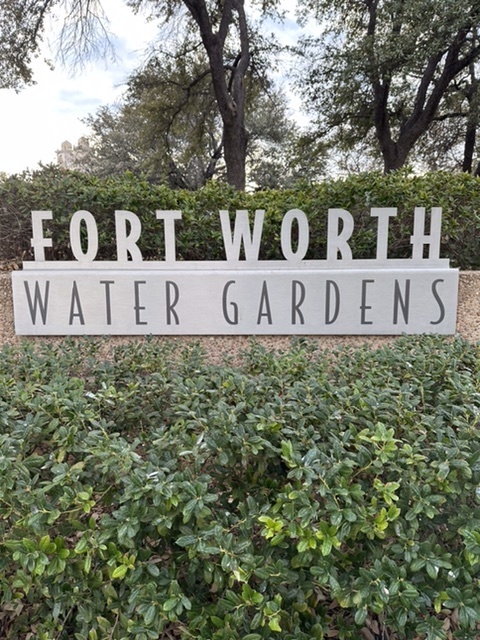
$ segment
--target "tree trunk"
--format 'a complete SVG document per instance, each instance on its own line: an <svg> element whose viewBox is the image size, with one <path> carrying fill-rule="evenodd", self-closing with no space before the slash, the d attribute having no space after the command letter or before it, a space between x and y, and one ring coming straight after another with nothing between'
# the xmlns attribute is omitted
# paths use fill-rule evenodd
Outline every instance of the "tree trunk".
<svg viewBox="0 0 480 640"><path fill-rule="evenodd" d="M473 159L476 142L476 134L479 120L478 93L478 82L475 71L475 65L472 63L469 68L470 78L470 86L466 96L469 106L469 110L467 119L464 149L464 154L462 166L462 171L468 173L472 173L473 169Z"/></svg>
<svg viewBox="0 0 480 640"><path fill-rule="evenodd" d="M244 190L246 183L246 156L247 134L245 127L245 101L246 97L245 78L250 61L249 38L243 0L225 0L221 12L221 18L217 32L214 32L205 0L182 0L199 26L203 44L208 55L214 93L223 125L223 143L224 157L227 170L227 182L239 190ZM234 22L234 12L237 16L237 33L240 44L240 51L234 63L225 63L225 43L230 28Z"/></svg>
<svg viewBox="0 0 480 640"><path fill-rule="evenodd" d="M401 144L391 141L391 145L385 148L382 148L382 153L384 164L384 174L388 174L403 167L412 148L405 144Z"/></svg>
<svg viewBox="0 0 480 640"><path fill-rule="evenodd" d="M473 162L473 158L476 140L476 125L469 119L466 132L464 148L464 153L462 167L462 171L466 173L472 173Z"/></svg>
<svg viewBox="0 0 480 640"><path fill-rule="evenodd" d="M388 174L403 167L411 150L412 147L404 137L396 141L393 139L387 112L388 88L383 87L379 84L376 91L376 97L375 126L376 134L383 160L384 166L384 174Z"/></svg>
<svg viewBox="0 0 480 640"><path fill-rule="evenodd" d="M247 139L247 132L244 125L243 118L238 114L229 122L224 120L223 125L223 141L224 155L227 173L227 182L238 190L244 190L246 185L246 173L245 169L246 161Z"/></svg>

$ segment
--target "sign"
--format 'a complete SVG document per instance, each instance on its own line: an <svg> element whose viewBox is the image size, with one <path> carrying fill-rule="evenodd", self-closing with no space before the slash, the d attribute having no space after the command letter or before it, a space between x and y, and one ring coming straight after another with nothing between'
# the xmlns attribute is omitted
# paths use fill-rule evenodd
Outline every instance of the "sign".
<svg viewBox="0 0 480 640"><path fill-rule="evenodd" d="M411 259L388 259L388 239L389 219L397 215L397 208L371 208L370 215L378 220L376 256L370 259L354 259L349 244L354 228L353 216L342 208L328 211L327 254L324 260L305 260L309 244L308 217L299 209L290 210L284 215L280 232L283 260L267 261L259 260L265 211L257 209L252 220L246 210L237 210L233 224L228 210L219 211L219 218L226 259L221 261L176 261L175 222L181 218L181 211L157 211L156 215L165 243L164 260L145 262L137 244L141 235L141 221L132 211L115 211L117 261L96 261L99 244L95 217L89 211L77 211L70 220L70 242L74 261L48 261L44 251L52 246L52 239L44 236L44 222L53 218L52 211L32 211L32 241L34 260L23 263L23 270L12 273L15 326L18 335L315 335L388 335L430 333L451 334L455 333L459 270L449 268L449 260L440 258L441 208L431 208L428 234L425 208L418 207L414 210Z"/></svg>

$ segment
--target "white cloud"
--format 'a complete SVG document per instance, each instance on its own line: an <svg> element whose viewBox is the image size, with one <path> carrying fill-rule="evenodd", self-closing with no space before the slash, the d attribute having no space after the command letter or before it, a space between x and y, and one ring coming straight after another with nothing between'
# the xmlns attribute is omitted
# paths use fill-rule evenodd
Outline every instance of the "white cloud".
<svg viewBox="0 0 480 640"><path fill-rule="evenodd" d="M12 90L0 90L0 172L13 173L36 168L39 162L47 163L56 161L55 151L65 139L75 143L87 130L81 119L94 112L100 105L112 102L121 94L124 88L122 84L130 72L141 63L144 50L155 35L155 25L146 23L142 16L136 16L117 0L104 0L103 4L110 21L110 30L115 38L116 61L99 61L74 74L57 63L52 72L42 59L54 56L46 44L42 57L34 63L36 85L26 88L17 94ZM55 40L53 22L45 42L50 43Z"/></svg>

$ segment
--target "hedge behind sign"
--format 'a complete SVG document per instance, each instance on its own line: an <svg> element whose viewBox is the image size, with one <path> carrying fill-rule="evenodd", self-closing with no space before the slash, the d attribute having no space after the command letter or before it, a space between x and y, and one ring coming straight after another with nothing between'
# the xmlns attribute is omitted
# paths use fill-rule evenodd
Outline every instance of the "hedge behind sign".
<svg viewBox="0 0 480 640"><path fill-rule="evenodd" d="M72 214L79 210L88 210L94 215L99 227L99 260L116 260L114 210L123 209L135 212L142 219L142 235L139 244L145 260L155 260L164 254L164 240L154 213L158 209L183 211L182 220L177 223L177 259L182 260L221 260L225 257L218 217L218 210L264 209L266 213L260 260L282 259L280 233L282 217L291 209L301 207L310 220L310 242L306 259L321 259L326 256L327 232L327 213L329 208L341 208L351 212L355 220L355 232L351 241L352 251L356 259L370 258L376 254L376 221L369 216L371 207L398 207L398 216L391 222L388 251L391 258L410 258L411 254L412 213L416 207L441 207L443 212L441 256L450 259L451 266L466 270L480 268L480 219L480 179L464 174L436 173L412 177L400 171L385 177L379 174L363 174L344 179L324 181L316 185L300 184L294 189L279 191L269 190L252 193L241 193L219 183L211 183L197 192L173 191L163 186L153 185L127 174L122 177L100 179L87 175L64 171L52 166L37 172L10 177L0 184L0 260L27 260L33 257L31 242L31 210L52 210L55 218L49 227L54 246L48 257L55 260L72 260L69 244L69 224Z"/></svg>

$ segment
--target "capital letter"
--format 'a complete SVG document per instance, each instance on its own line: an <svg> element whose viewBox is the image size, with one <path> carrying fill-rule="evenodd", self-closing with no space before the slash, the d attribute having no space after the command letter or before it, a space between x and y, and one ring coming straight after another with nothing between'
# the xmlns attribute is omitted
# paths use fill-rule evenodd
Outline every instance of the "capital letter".
<svg viewBox="0 0 480 640"><path fill-rule="evenodd" d="M45 253L44 249L47 247L52 247L52 238L44 238L43 233L43 220L50 220L54 217L52 211L31 211L32 223L32 234L31 245L34 251L34 261L45 261Z"/></svg>
<svg viewBox="0 0 480 640"><path fill-rule="evenodd" d="M309 226L307 217L303 211L296 209L292 209L286 213L282 221L281 230L281 242L282 252L285 258L290 261L300 261L305 257L309 244ZM293 251L292 246L292 224L294 220L297 222L298 230L298 234L297 251Z"/></svg>
<svg viewBox="0 0 480 640"><path fill-rule="evenodd" d="M157 210L156 213L156 219L164 221L164 231L165 253L165 261L172 262L176 260L175 224L175 220L178 220L182 218L182 214L180 210L165 210L167 211Z"/></svg>
<svg viewBox="0 0 480 640"><path fill-rule="evenodd" d="M136 244L140 237L141 233L141 222L137 215L129 211L121 210L115 210L115 217L116 238L117 246L117 259L120 261L128 261L128 255L130 255L133 261L141 262L143 258L140 250ZM127 221L130 226L130 233L127 235Z"/></svg>
<svg viewBox="0 0 480 640"><path fill-rule="evenodd" d="M267 282L263 281L261 297L259 307L257 319L257 325L260 325L263 317L266 317L269 325L273 324L272 323L272 318L268 291Z"/></svg>
<svg viewBox="0 0 480 640"><path fill-rule="evenodd" d="M75 317L78 318L81 325L85 325L85 322L80 299L77 286L76 281L73 282L71 297L70 313L69 320L69 324L72 325Z"/></svg>
<svg viewBox="0 0 480 640"><path fill-rule="evenodd" d="M437 291L437 285L445 281L442 279L436 279L432 284L432 292L440 310L440 314L439 318L435 321L430 322L431 325L437 325L444 321L445 315L445 307L443 302Z"/></svg>
<svg viewBox="0 0 480 640"><path fill-rule="evenodd" d="M167 325L172 325L172 318L173 316L176 325L180 324L178 315L176 311L175 312L175 307L179 301L180 293L178 285L172 281L166 281L166 305L167 321ZM174 297L172 302L171 292L172 288L174 292Z"/></svg>
<svg viewBox="0 0 480 640"><path fill-rule="evenodd" d="M228 324L233 325L238 324L238 307L237 303L233 302L228 303L228 299L227 298L228 294L228 290L231 285L235 284L236 280L231 280L226 283L224 288L222 298L222 308L224 317ZM230 317L228 313L227 304L231 305L233 313L233 317Z"/></svg>
<svg viewBox="0 0 480 640"><path fill-rule="evenodd" d="M229 214L228 210L220 210L221 225L226 257L228 261L236 261L240 259L240 251L243 244L246 261L254 261L258 260L263 227L265 210L255 210L253 237L251 234L249 222L249 214L247 210L237 210L233 234L231 228Z"/></svg>
<svg viewBox="0 0 480 640"><path fill-rule="evenodd" d="M326 295L325 306L325 325L333 324L337 319L339 314L340 308L340 293L339 288L336 282L332 280L326 280L326 290L325 297ZM331 307L331 293L332 287L335 293L335 305L334 310L332 315L330 311Z"/></svg>
<svg viewBox="0 0 480 640"><path fill-rule="evenodd" d="M33 325L36 325L37 309L39 310L43 325L45 325L47 316L50 281L47 280L45 284L44 297L42 299L38 282L35 282L34 298L32 299L29 287L28 282L24 280L24 285L25 289L30 313Z"/></svg>
<svg viewBox="0 0 480 640"><path fill-rule="evenodd" d="M73 215L70 222L70 240L72 252L76 260L83 262L89 262L94 260L98 251L98 232L95 219L91 213L87 211L80 210ZM85 223L87 232L87 249L86 253L83 252L81 238L81 225L83 221Z"/></svg>
<svg viewBox="0 0 480 640"><path fill-rule="evenodd" d="M292 302L291 319L292 325L296 325L297 314L301 325L305 324L304 316L300 309L305 299L306 292L305 291L305 286L302 282L297 280L292 280ZM297 289L301 290L300 291L300 300L297 299Z"/></svg>
<svg viewBox="0 0 480 640"><path fill-rule="evenodd" d="M402 298L399 282L396 278L395 282L394 298L393 325L398 324L398 318L399 304L402 311L403 318L406 325L409 321L410 288L411 280L406 278L405 285L405 294Z"/></svg>
<svg viewBox="0 0 480 640"><path fill-rule="evenodd" d="M140 305L140 293L139 286L146 284L146 281L142 281L134 280L134 297L135 305L134 303L135 317L135 321L136 325L147 325L148 323L140 319L140 311L145 310L145 306Z"/></svg>
<svg viewBox="0 0 480 640"><path fill-rule="evenodd" d="M327 260L337 260L339 252L342 260L352 260L352 252L348 244L348 241L353 233L354 225L354 221L353 217L348 211L341 209L329 209L328 214L327 249ZM340 220L343 224L342 232L339 231Z"/></svg>
<svg viewBox="0 0 480 640"><path fill-rule="evenodd" d="M373 308L366 304L367 285L375 282L375 280L369 279L362 279L361 300L361 307L360 305L361 313L361 325L370 325L374 322L366 320L366 310Z"/></svg>
<svg viewBox="0 0 480 640"><path fill-rule="evenodd" d="M111 325L111 300L110 285L116 282L112 280L101 280L99 283L105 285L105 292L106 314L106 321L107 325Z"/></svg>
<svg viewBox="0 0 480 640"><path fill-rule="evenodd" d="M416 206L414 216L414 231L410 241L413 247L412 254L412 259L423 259L424 247L429 246L428 257L431 260L438 259L440 254L441 231L442 209L434 206L431 210L430 235L425 235L425 208Z"/></svg>

